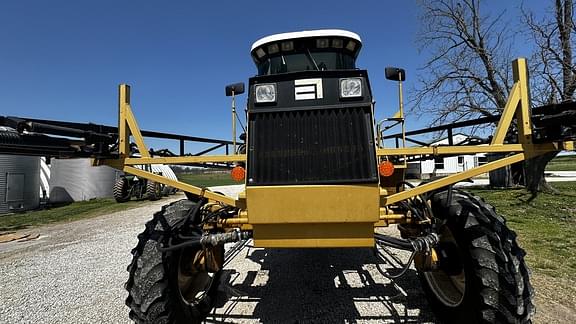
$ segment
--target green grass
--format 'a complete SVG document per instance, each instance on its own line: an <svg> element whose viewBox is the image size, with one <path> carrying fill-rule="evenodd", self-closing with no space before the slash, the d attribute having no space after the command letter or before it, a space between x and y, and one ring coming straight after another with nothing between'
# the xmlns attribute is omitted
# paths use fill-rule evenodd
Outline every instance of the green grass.
<svg viewBox="0 0 576 324"><path fill-rule="evenodd" d="M547 164L546 171L576 171L576 155L569 155L567 156L562 156L556 157L551 161Z"/></svg>
<svg viewBox="0 0 576 324"><path fill-rule="evenodd" d="M124 203L118 203L112 198L96 199L87 201L77 202L58 207L54 207L47 209L22 213L4 215L0 215L0 231L8 231L21 229L54 223L67 222L97 216L141 206L143 201L131 201Z"/></svg>
<svg viewBox="0 0 576 324"><path fill-rule="evenodd" d="M192 174L179 174L178 177L179 180L189 184L201 187L206 187L226 185L240 184L232 180L229 172L225 173L214 173Z"/></svg>
<svg viewBox="0 0 576 324"><path fill-rule="evenodd" d="M576 182L554 182L554 187L562 192L562 195L541 194L534 200L529 203L522 202L519 198L525 200L529 195L522 189L504 190L472 189L472 192L484 198L491 204L496 207L497 212L505 216L508 226L517 232L520 244L527 252L526 260L535 272L554 277L572 278L576 270Z"/></svg>

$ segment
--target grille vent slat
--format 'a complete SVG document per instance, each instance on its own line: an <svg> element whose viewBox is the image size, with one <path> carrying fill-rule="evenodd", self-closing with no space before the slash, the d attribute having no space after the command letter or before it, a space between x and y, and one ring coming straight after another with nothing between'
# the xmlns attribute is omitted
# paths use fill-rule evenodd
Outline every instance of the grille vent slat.
<svg viewBox="0 0 576 324"><path fill-rule="evenodd" d="M377 182L374 147L371 125L367 120L371 120L369 108L341 108L333 109L283 111L252 114L250 120L250 128L248 178L248 185L315 184Z"/></svg>

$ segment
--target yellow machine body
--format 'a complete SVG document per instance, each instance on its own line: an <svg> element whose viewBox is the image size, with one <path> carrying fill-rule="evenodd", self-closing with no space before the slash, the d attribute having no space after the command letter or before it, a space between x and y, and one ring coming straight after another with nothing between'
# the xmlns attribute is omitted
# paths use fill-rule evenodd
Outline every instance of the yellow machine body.
<svg viewBox="0 0 576 324"><path fill-rule="evenodd" d="M169 157L154 157L150 156L130 107L129 86L120 85L119 106L119 132L120 142L118 159L94 159L94 165L107 165L135 175L195 194L221 204L238 208L237 217L220 220L219 226L252 230L255 246L277 248L342 247L374 247L374 228L397 223L415 223L409 213L398 213L394 207L397 203L431 191L446 187L478 175L549 152L574 149L573 141L558 141L540 144L533 144L527 67L525 59L520 58L513 62L514 85L490 144L466 146L436 146L384 148L378 137L376 153L379 160L401 160L392 178L381 179L380 184L260 186L246 186L246 190L236 199L140 169L134 166L159 163L176 164L222 162L246 163L246 154ZM440 156L481 153L510 153L498 160L412 188L396 190L395 184L402 180L407 157ZM518 144L505 144L504 139L514 118L517 122ZM130 142L136 143L142 157L130 157ZM399 117L403 120L402 109Z"/></svg>
<svg viewBox="0 0 576 324"><path fill-rule="evenodd" d="M373 236L374 223L379 221L380 195L378 184L367 184L365 185L311 185L289 186L247 186L246 191L246 200L249 223L253 225L254 245L260 247L370 247L374 245Z"/></svg>

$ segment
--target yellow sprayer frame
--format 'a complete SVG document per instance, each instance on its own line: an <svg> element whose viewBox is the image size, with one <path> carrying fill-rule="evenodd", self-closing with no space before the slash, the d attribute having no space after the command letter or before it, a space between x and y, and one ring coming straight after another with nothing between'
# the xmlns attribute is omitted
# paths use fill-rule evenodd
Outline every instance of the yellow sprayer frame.
<svg viewBox="0 0 576 324"><path fill-rule="evenodd" d="M376 155L381 158L404 157L430 155L435 156L484 153L508 153L512 154L495 161L406 190L390 194L382 187L376 193L376 201L379 191L379 202L376 206L377 216L373 219L341 219L336 223L319 212L313 223L301 220L286 219L270 223L270 218L261 221L257 218L250 219L250 206L256 209L278 208L263 201L269 199L264 188L252 195L252 197L263 197L260 202L254 201L251 205L244 192L236 199L140 169L136 165L162 164L225 163L246 162L246 154L216 155L173 157L151 157L143 139L130 105L130 86L123 84L119 86L119 159L94 159L94 165L108 165L125 172L204 197L210 200L239 208L238 217L221 222L224 227L240 227L251 230L255 225L265 238L259 240L260 246L273 247L349 247L374 246L372 234L374 227L386 226L393 223L407 223L412 221L407 215L395 214L388 207L400 201L462 181L484 173L516 163L548 152L574 149L574 143L570 141L560 141L536 145L532 141L532 129L527 64L525 58L519 58L513 61L513 70L514 84L490 144L465 146L444 146L389 148L376 148ZM286 195L298 196L301 192L308 193L322 208L323 201L330 202L326 197L336 194L346 194L359 200L349 208L343 207L347 213L352 214L359 204L372 204L373 199L362 201L363 197L370 194L359 186L334 186L329 192L309 186L290 186L296 190L286 191ZM515 116L517 121L518 131L518 144L504 144L504 139ZM131 135L142 157L130 157L130 139ZM269 187L278 196L286 189L281 186ZM255 229L255 243L257 238Z"/></svg>

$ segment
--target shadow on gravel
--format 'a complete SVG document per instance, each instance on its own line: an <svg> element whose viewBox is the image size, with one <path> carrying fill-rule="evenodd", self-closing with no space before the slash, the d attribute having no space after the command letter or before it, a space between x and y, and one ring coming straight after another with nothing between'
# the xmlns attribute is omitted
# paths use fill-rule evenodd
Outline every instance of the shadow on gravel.
<svg viewBox="0 0 576 324"><path fill-rule="evenodd" d="M243 294L239 297L234 297L218 314L208 318L207 323L259 322L264 323L336 323L364 321L395 323L412 323L435 322L421 288L415 270L410 270L395 282L409 294L404 298L389 280L385 279L376 271L376 264L381 263L369 249L312 249L308 250L276 249L255 249L247 258L261 265L261 271L249 271L242 282L238 282L232 274L231 287ZM243 303L255 305L250 315L234 310Z"/></svg>

